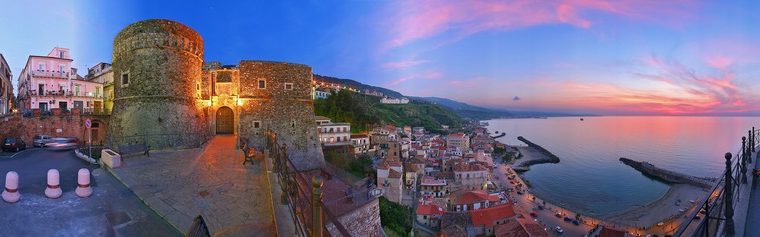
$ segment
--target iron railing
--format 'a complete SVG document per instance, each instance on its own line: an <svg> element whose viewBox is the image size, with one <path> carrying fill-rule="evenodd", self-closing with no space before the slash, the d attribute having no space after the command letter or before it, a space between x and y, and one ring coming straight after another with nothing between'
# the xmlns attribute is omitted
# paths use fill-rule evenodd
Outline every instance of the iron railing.
<svg viewBox="0 0 760 237"><path fill-rule="evenodd" d="M339 234L343 236L352 236L331 209L338 205L342 208L349 208L354 209L371 201L374 197L369 194L369 190L359 189L352 191L350 187L343 197L325 201L322 197L323 176L331 176L332 174L322 169L307 171L299 171L288 157L286 145L277 142L277 134L270 130L266 134L266 155L272 158L274 169L283 192L283 200L288 203L298 233L311 236L328 236L332 235L326 224L332 223ZM310 180L308 172L320 172Z"/></svg>
<svg viewBox="0 0 760 237"><path fill-rule="evenodd" d="M760 143L760 131L753 127L741 141L741 148L733 155L727 152L724 157L726 164L724 175L717 183L703 200L699 204L702 208L698 211L694 212L687 216L687 220L682 223L676 231L674 236L712 236L733 235L735 231L733 216L736 206L740 201L742 186L752 182L753 177L747 178L748 170L752 170L747 166L753 163L751 155Z"/></svg>

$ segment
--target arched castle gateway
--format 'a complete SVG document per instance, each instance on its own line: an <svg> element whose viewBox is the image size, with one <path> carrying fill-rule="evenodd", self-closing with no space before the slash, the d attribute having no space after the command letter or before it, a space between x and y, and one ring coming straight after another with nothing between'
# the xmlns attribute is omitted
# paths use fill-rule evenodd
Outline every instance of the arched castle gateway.
<svg viewBox="0 0 760 237"><path fill-rule="evenodd" d="M318 142L311 89L312 71L307 65L278 62L244 60L238 65L222 67L218 62L203 66L203 41L200 35L190 28L177 22L166 20L147 20L131 24L119 33L114 41L113 64L115 91L114 107L109 127L110 145L115 148L123 144L146 143L155 149L199 147L215 134L234 134L255 147L261 148L265 146L264 132L270 129L277 133L279 141L286 144L290 158L299 169L303 170L321 167L325 161Z"/></svg>

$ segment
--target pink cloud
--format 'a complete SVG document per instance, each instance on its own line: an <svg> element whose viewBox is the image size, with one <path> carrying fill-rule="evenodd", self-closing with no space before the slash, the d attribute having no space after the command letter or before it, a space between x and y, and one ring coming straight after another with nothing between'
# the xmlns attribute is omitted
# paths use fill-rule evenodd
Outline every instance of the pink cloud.
<svg viewBox="0 0 760 237"><path fill-rule="evenodd" d="M403 76L386 84L386 86L393 87L393 86L397 86L408 81L413 80L436 80L441 78L443 74L439 71L431 70L429 71L425 71L425 72L410 74L412 75Z"/></svg>
<svg viewBox="0 0 760 237"><path fill-rule="evenodd" d="M667 1L645 1L623 0L614 1L592 0L541 1L525 0L497 1L493 0L477 0L473 1L403 1L398 4L393 4L387 11L394 14L389 17L385 14L383 20L391 34L384 50L399 47L415 41L439 36L445 33L451 33L441 42L453 42L473 34L490 30L508 30L528 27L545 24L566 24L582 28L591 28L595 22L603 20L598 13L622 17L627 19L647 21L669 24L678 24L689 19L691 15L691 10L696 4L689 0ZM670 22L661 22L662 15L667 15Z"/></svg>
<svg viewBox="0 0 760 237"><path fill-rule="evenodd" d="M644 58L647 73L634 73L634 80L648 80L656 83L647 83L635 82L635 86L621 85L614 82L596 82L583 78L579 78L561 81L538 78L527 79L508 85L499 85L499 88L506 88L498 94L493 94L489 97L481 93L478 98L464 98L467 102L488 106L509 106L515 109L555 109L569 111L592 111L605 114L662 114L683 115L743 113L760 111L760 97L757 92L737 84L738 75L730 66L716 71L699 71L673 60L664 60L655 56ZM525 92L521 90L529 90L530 98L518 104L508 102L514 93ZM455 82L459 85L465 85L464 82ZM511 90L509 88L525 88Z"/></svg>
<svg viewBox="0 0 760 237"><path fill-rule="evenodd" d="M734 59L731 58L726 56L713 56L706 59L708 65L712 67L720 69L724 69L730 66L734 63Z"/></svg>
<svg viewBox="0 0 760 237"><path fill-rule="evenodd" d="M383 68L392 69L403 69L416 66L422 64L429 62L428 60L403 60L401 61L397 61L384 63L382 66Z"/></svg>

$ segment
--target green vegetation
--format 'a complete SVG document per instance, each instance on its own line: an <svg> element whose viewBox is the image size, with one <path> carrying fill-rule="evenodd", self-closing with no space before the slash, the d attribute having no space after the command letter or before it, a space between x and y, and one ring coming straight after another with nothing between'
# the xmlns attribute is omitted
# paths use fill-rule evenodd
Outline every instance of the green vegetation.
<svg viewBox="0 0 760 237"><path fill-rule="evenodd" d="M379 97L371 96L350 92L342 89L341 91L323 100L319 100L315 101L315 114L331 118L334 122L346 122L351 123L351 132L357 132L366 131L376 125L387 124L392 124L398 126L419 126L424 127L428 130L441 133L441 125L449 125L450 128L455 129L461 127L462 119L454 112L444 107L433 104L413 101L408 104L398 105L382 104Z"/></svg>
<svg viewBox="0 0 760 237"><path fill-rule="evenodd" d="M325 151L324 157L326 161L340 169L344 170L360 179L366 177L368 173L374 173L371 167L372 161L370 157L365 155L355 159L356 158L351 157L346 153L340 153L333 151Z"/></svg>
<svg viewBox="0 0 760 237"><path fill-rule="evenodd" d="M397 203L392 202L388 200L384 197L380 197L379 201L381 222L385 230L390 230L398 236L408 236L411 231L412 227L411 212L410 208Z"/></svg>

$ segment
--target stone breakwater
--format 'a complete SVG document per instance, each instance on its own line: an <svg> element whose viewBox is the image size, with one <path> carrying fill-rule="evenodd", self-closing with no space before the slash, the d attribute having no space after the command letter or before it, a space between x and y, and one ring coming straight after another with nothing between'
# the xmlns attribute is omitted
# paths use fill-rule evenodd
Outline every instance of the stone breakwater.
<svg viewBox="0 0 760 237"><path fill-rule="evenodd" d="M529 166L537 164L550 163L559 163L560 161L559 157L542 147L528 140L521 136L520 135L517 139L527 144L529 147L516 147L525 157L522 161L518 161L512 166L514 170L520 172L527 171Z"/></svg>
<svg viewBox="0 0 760 237"><path fill-rule="evenodd" d="M647 176L669 183L679 183L688 184L703 188L710 188L714 185L717 180L716 178L706 177L698 177L680 173L656 167L648 162L641 162L626 158L622 157L619 160L625 164L632 167Z"/></svg>
<svg viewBox="0 0 760 237"><path fill-rule="evenodd" d="M528 140L521 136L517 136L519 137L517 139L525 143L531 148L535 149L541 153L546 156L546 158L547 162L537 162L540 163L558 163L560 162L560 158L546 149Z"/></svg>

